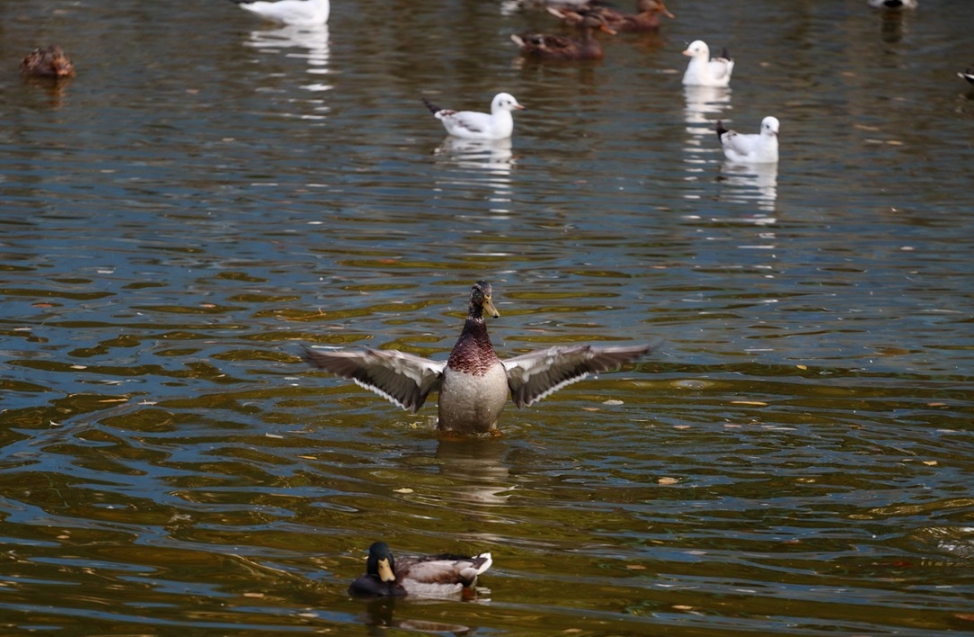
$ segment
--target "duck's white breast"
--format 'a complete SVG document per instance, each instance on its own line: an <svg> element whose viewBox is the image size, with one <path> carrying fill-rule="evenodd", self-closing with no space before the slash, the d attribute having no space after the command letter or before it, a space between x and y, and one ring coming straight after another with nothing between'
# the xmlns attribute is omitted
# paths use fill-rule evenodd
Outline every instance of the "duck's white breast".
<svg viewBox="0 0 974 637"><path fill-rule="evenodd" d="M438 403L440 429L468 433L481 433L489 431L495 427L496 422L508 399L509 390L506 371L502 364L498 361L483 374L478 375L457 371L449 367L445 370Z"/></svg>

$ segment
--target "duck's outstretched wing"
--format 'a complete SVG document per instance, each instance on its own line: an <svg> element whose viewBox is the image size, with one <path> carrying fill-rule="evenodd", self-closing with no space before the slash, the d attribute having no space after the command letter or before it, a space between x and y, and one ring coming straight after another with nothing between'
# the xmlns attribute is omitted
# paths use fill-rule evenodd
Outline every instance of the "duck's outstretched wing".
<svg viewBox="0 0 974 637"><path fill-rule="evenodd" d="M530 405L562 387L582 379L591 373L608 371L648 353L656 346L650 345L599 348L588 345L558 346L543 350L538 350L502 361L507 373L512 399L518 407Z"/></svg>
<svg viewBox="0 0 974 637"><path fill-rule="evenodd" d="M303 357L309 364L355 382L360 386L376 393L405 409L416 413L424 403L429 393L439 389L446 363L435 361L393 350L376 350L370 349L346 351L322 351L304 346Z"/></svg>

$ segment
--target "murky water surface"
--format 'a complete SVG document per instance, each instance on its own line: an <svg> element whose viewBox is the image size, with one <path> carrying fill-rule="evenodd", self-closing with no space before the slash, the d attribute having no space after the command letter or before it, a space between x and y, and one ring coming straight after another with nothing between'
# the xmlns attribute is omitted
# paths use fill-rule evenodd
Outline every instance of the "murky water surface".
<svg viewBox="0 0 974 637"><path fill-rule="evenodd" d="M602 64L548 66L520 63L508 34L557 24L544 12L491 2L336 2L327 31L278 30L223 2L165 3L92 0L73 3L11 1L0 4L0 344L0 537L0 633L234 635L427 631L500 635L943 635L974 631L974 329L973 95L956 73L970 64L974 17L966 0L922 1L920 11L890 20L858 0L726 3L674 0L662 34L609 38ZM497 441L438 441L432 404L414 416L361 389L304 367L298 344L388 347L443 358L457 336L470 283L490 279L502 317L489 326L502 356L556 343L623 344L662 340L660 350L634 366L574 385L527 409L508 408ZM495 562L476 600L364 604L345 595L373 538L404 552L492 551ZM447 107L482 109L502 89L526 104L509 144L451 144L420 102L422 95ZM780 118L782 157L776 171L725 166L712 129L717 119L751 133L769 113ZM731 90L683 90L681 50L697 37L731 50L738 62ZM59 42L75 60L79 76L57 88L20 80L16 63L33 45Z"/></svg>

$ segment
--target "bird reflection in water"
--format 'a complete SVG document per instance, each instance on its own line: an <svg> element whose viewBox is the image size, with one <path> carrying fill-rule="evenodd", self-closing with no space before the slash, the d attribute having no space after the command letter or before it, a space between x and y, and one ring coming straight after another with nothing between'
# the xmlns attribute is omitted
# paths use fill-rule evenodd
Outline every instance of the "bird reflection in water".
<svg viewBox="0 0 974 637"><path fill-rule="evenodd" d="M508 444L501 440L488 441L465 439L450 440L440 439L436 454L436 459L441 474L453 480L451 497L468 503L483 504L504 504L515 486L510 483L510 470L505 461L505 457L509 450Z"/></svg>
<svg viewBox="0 0 974 637"><path fill-rule="evenodd" d="M488 197L491 207L491 212L499 214L511 214L512 195L511 180L511 172L516 160L512 148L512 138L493 140L470 140L448 136L434 151L435 157L462 170L462 173L452 173L452 183L462 185L482 184L486 183L492 191Z"/></svg>
<svg viewBox="0 0 974 637"><path fill-rule="evenodd" d="M395 608L397 603L412 605L426 603L439 603L435 600L405 601L399 599L386 597L368 601L362 622L368 629L368 635L386 635L386 629L395 628L426 633L455 634L459 635L468 633L473 629L464 625L408 618L400 619L395 618Z"/></svg>
<svg viewBox="0 0 974 637"><path fill-rule="evenodd" d="M708 170L706 166L712 162L715 153L723 154L719 146L713 143L715 122L725 117L724 113L731 108L731 89L722 87L694 86L684 86L685 101L684 118L688 135L684 148L685 156L684 160L688 174L686 181L698 181Z"/></svg>
<svg viewBox="0 0 974 637"><path fill-rule="evenodd" d="M756 204L758 210L764 214L752 220L756 223L772 223L776 220L767 215L774 213L777 195L778 163L758 164L741 164L725 161L722 167L718 179L723 185L721 198L727 201L750 204Z"/></svg>
<svg viewBox="0 0 974 637"><path fill-rule="evenodd" d="M247 45L264 52L273 53L284 51L287 57L304 58L308 66L307 73L314 75L325 75L329 73L329 62L330 54L328 25L305 26L286 25L282 27L252 31ZM332 89L332 85L324 82L316 82L301 87L310 91L323 91Z"/></svg>

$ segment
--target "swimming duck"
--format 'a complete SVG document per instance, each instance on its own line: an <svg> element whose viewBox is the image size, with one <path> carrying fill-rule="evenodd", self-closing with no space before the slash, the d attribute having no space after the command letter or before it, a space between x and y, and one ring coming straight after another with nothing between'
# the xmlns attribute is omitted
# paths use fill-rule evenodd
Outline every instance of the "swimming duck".
<svg viewBox="0 0 974 637"><path fill-rule="evenodd" d="M26 76L33 77L61 78L75 76L75 70L72 62L59 45L51 45L45 48L36 48L23 59L20 65L20 73Z"/></svg>
<svg viewBox="0 0 974 637"><path fill-rule="evenodd" d="M974 70L969 67L963 72L957 72L958 77L966 80L970 83L974 84Z"/></svg>
<svg viewBox="0 0 974 637"><path fill-rule="evenodd" d="M655 31L659 29L660 23L660 15L664 15L672 19L676 17L668 11L661 0L637 0L637 14L628 14L606 6L594 6L578 9L547 7L548 12L562 19L569 24L576 25L580 24L586 14L594 14L599 16L609 28L617 32Z"/></svg>
<svg viewBox="0 0 974 637"><path fill-rule="evenodd" d="M691 43L682 54L691 57L683 79L683 85L690 85L716 87L728 87L734 66L734 62L730 57L725 48L721 57L710 59L710 51L708 45L700 39Z"/></svg>
<svg viewBox="0 0 974 637"><path fill-rule="evenodd" d="M313 26L325 24L328 20L330 11L330 5L329 0L279 0L274 2L261 0L232 0L242 8L271 21L296 26Z"/></svg>
<svg viewBox="0 0 974 637"><path fill-rule="evenodd" d="M778 161L778 142L779 120L769 115L762 120L760 134L741 134L725 128L720 120L716 123L716 131L727 159L733 162L744 163L774 163Z"/></svg>
<svg viewBox="0 0 974 637"><path fill-rule="evenodd" d="M490 114L470 111L456 111L440 108L423 97L423 102L436 118L440 120L448 133L453 136L465 139L482 140L497 140L511 137L514 125L512 111L525 109L513 96L507 93L499 93L492 100Z"/></svg>
<svg viewBox="0 0 974 637"><path fill-rule="evenodd" d="M523 56L543 59L560 60L597 60L603 58L603 49L601 43L592 36L595 29L611 34L615 33L599 15L591 13L585 13L578 24L582 31L581 37L577 38L568 36L537 33L528 33L520 35L511 34L511 38L520 48Z"/></svg>
<svg viewBox="0 0 974 637"><path fill-rule="evenodd" d="M391 596L450 597L471 590L476 583L479 575L488 570L492 563L491 554L486 552L473 557L449 554L422 556L405 556L396 560L385 542L374 542L369 549L366 573L355 580L349 587L349 594L356 596Z"/></svg>
<svg viewBox="0 0 974 637"><path fill-rule="evenodd" d="M466 319L461 333L447 361L435 361L394 350L321 351L304 347L304 358L309 364L351 380L415 414L431 392L438 391L438 427L440 431L461 434L495 434L497 421L510 395L517 407L530 405L555 391L592 373L608 371L651 351L650 345L599 348L588 345L554 346L501 361L495 353L486 328L484 312L496 318L500 316L492 301L492 286L484 280L472 286Z"/></svg>

